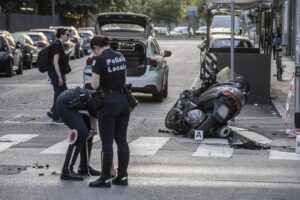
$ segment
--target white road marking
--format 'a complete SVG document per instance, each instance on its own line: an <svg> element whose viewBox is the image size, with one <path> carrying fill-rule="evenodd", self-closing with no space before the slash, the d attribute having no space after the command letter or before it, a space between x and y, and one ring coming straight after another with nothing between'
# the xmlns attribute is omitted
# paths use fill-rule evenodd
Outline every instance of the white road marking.
<svg viewBox="0 0 300 200"><path fill-rule="evenodd" d="M5 150L15 145L29 140L33 138L38 136L38 134L7 134L1 137L0 138L0 152Z"/></svg>
<svg viewBox="0 0 300 200"><path fill-rule="evenodd" d="M14 115L14 119L17 119L22 117L23 115L24 114L19 114L15 116Z"/></svg>
<svg viewBox="0 0 300 200"><path fill-rule="evenodd" d="M66 139L66 140L59 142L42 151L42 152L39 153L41 154L65 154L69 145L68 139ZM99 135L95 135L93 141L93 143L97 142L99 139Z"/></svg>
<svg viewBox="0 0 300 200"><path fill-rule="evenodd" d="M137 155L148 156L155 155L160 148L168 141L169 141L170 137L139 137L138 139L134 140L129 144L130 152L131 155Z"/></svg>
<svg viewBox="0 0 300 200"><path fill-rule="evenodd" d="M242 130L239 128L233 127L232 125L231 129L237 133L237 134L242 136L248 139L256 142L260 144L269 144L273 141L268 138L261 135L255 132L247 130Z"/></svg>
<svg viewBox="0 0 300 200"><path fill-rule="evenodd" d="M208 138L203 140L200 145L192 156L199 157L224 157L228 158L232 156L233 152L233 148L229 148L231 147L228 145L228 141L225 139Z"/></svg>
<svg viewBox="0 0 300 200"><path fill-rule="evenodd" d="M283 152L275 150L270 150L270 154L269 159L285 160L299 160L300 162L300 154L297 154L293 152Z"/></svg>

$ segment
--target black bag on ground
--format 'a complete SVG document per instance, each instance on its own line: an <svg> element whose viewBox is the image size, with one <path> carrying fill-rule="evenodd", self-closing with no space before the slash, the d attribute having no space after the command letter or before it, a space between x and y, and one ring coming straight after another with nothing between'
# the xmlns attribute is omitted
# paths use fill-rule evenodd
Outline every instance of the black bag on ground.
<svg viewBox="0 0 300 200"><path fill-rule="evenodd" d="M138 105L138 101L136 99L132 94L131 92L132 86L132 84L127 84L129 85L126 85L123 87L124 91L125 94L129 103L130 109L132 112L137 105Z"/></svg>
<svg viewBox="0 0 300 200"><path fill-rule="evenodd" d="M37 66L37 67L41 73L46 73L44 72L48 71L49 61L49 50L50 46L48 46L44 48L38 53Z"/></svg>

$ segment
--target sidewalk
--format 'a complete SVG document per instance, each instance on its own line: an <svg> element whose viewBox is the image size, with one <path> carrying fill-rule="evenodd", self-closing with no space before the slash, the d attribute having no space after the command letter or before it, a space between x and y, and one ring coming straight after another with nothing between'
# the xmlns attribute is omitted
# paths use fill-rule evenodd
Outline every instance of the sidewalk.
<svg viewBox="0 0 300 200"><path fill-rule="evenodd" d="M290 57L283 56L282 59L282 65L285 66L283 74L282 81L278 81L276 77L276 61L272 59L271 62L271 90L270 92L271 100L279 115L281 117L284 119L286 118L286 107L287 99L290 87L291 87L291 82L294 70L294 60ZM292 96L290 100L289 106L288 117L288 129L294 129L294 90L295 85L293 85L292 92Z"/></svg>

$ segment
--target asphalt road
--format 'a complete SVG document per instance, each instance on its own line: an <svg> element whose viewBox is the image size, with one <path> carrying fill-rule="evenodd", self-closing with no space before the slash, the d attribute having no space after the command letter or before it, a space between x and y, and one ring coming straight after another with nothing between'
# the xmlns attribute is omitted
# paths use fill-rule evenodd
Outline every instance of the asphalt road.
<svg viewBox="0 0 300 200"><path fill-rule="evenodd" d="M82 182L76 182L60 181L59 176L52 173L60 171L64 157L64 152L53 153L53 146L65 140L69 130L65 126L52 124L43 116L51 106L53 96L53 92L45 74L39 73L37 69L25 70L23 75L17 75L11 78L0 76L0 200L36 199L40 200L56 199L181 199L245 199L300 200L300 168L298 156L293 154L289 148L279 148L275 150L258 150L236 149L230 148L225 140L206 140L202 143L191 139L157 132L164 127L164 118L168 110L176 100L180 91L195 85L199 72L199 41L159 41L162 49L171 50L173 55L167 59L170 66L169 85L169 97L161 103L153 103L147 95L140 98L140 103L131 116L128 134L128 139L132 152L129 168L129 187L114 186L110 189L100 189L88 188L88 182L95 179L88 177ZM257 105L248 105L232 124L244 128L250 128L273 140L279 140L282 129L280 123L281 119L274 115L274 111L267 106ZM82 70L86 58L71 61L72 73L67 76L67 83L70 89L82 85ZM95 144L90 164L100 169L100 150L101 146L98 140ZM12 144L13 136L23 134L23 140L19 138ZM33 167L36 163L44 168Z"/></svg>

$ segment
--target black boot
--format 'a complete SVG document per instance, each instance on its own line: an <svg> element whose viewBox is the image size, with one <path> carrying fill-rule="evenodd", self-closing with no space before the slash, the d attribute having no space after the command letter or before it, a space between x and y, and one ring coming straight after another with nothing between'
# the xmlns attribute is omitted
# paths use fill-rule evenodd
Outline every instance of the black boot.
<svg viewBox="0 0 300 200"><path fill-rule="evenodd" d="M92 168L89 164L93 142L93 138L92 138L87 141L87 145L83 148L82 149L80 153L80 159L81 157L80 164L78 170L78 174L82 176L100 176L101 174L101 172Z"/></svg>
<svg viewBox="0 0 300 200"><path fill-rule="evenodd" d="M95 181L89 183L89 187L109 188L111 187L111 177L110 172L113 161L113 153L102 153L102 173L100 177L100 178Z"/></svg>
<svg viewBox="0 0 300 200"><path fill-rule="evenodd" d="M66 155L65 160L62 171L60 178L63 180L69 180L82 181L83 179L84 178L75 173L71 170L70 169L70 165L74 155L77 147L73 146L74 145L69 145Z"/></svg>
<svg viewBox="0 0 300 200"><path fill-rule="evenodd" d="M128 184L128 175L127 170L129 162L129 158L130 154L129 152L118 152L118 174L116 178L112 181L112 184L116 185L127 186Z"/></svg>

